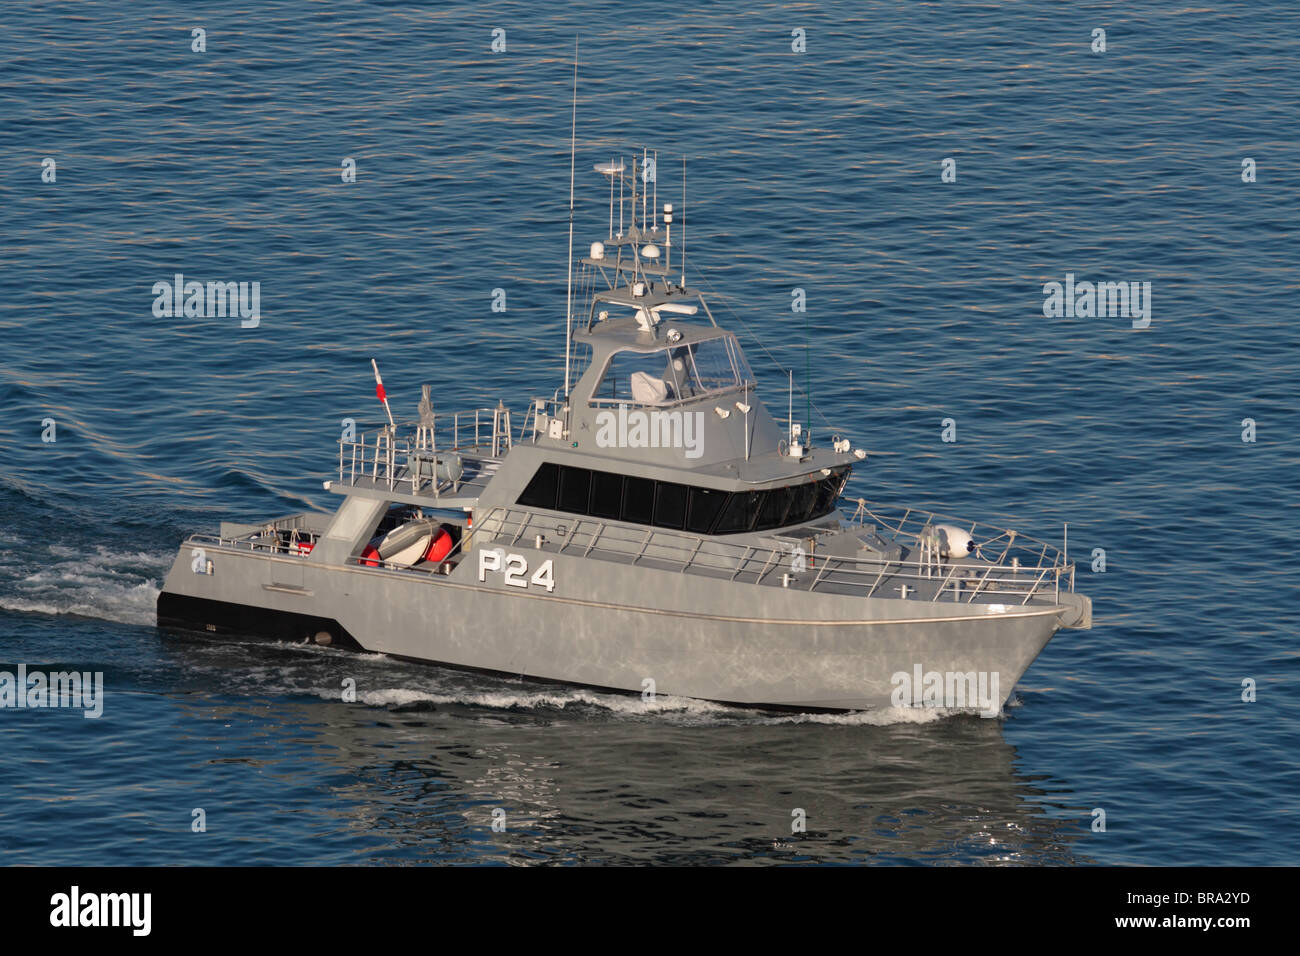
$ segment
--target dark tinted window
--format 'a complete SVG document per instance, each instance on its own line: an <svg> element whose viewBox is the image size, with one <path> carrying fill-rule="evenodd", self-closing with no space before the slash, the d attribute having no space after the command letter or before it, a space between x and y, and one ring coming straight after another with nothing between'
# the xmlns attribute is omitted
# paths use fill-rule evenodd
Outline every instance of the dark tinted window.
<svg viewBox="0 0 1300 956"><path fill-rule="evenodd" d="M726 503L729 493L720 490L700 488L690 488L686 529L699 534L707 534L711 532L714 522Z"/></svg>
<svg viewBox="0 0 1300 956"><path fill-rule="evenodd" d="M619 475L597 471L592 473L590 512L591 516L613 519L618 519L621 513L623 477Z"/></svg>
<svg viewBox="0 0 1300 956"><path fill-rule="evenodd" d="M760 512L756 530L768 530L780 527L785 524L785 516L793 496L793 488L777 488L762 492L764 499Z"/></svg>
<svg viewBox="0 0 1300 956"><path fill-rule="evenodd" d="M676 529L686 529L699 534L729 534L786 527L821 518L832 512L849 473L847 467L819 480L758 492L729 492L609 473L548 463L542 464L517 501L521 505Z"/></svg>
<svg viewBox="0 0 1300 956"><path fill-rule="evenodd" d="M656 492L656 503L653 523L657 526L676 529L682 529L685 521L687 497L687 486L673 483L658 482Z"/></svg>
<svg viewBox="0 0 1300 956"><path fill-rule="evenodd" d="M587 469L564 467L561 471L559 498L557 509L578 514L587 514L591 479L591 472Z"/></svg>
<svg viewBox="0 0 1300 956"><path fill-rule="evenodd" d="M715 530L715 534L737 533L750 530L754 524L761 502L761 495L756 492L740 492L732 494L722 513Z"/></svg>
<svg viewBox="0 0 1300 956"><path fill-rule="evenodd" d="M793 490L793 498L791 506L786 518L786 524L792 524L801 523L808 520L816 500L818 486L817 482L809 482L796 486Z"/></svg>
<svg viewBox="0 0 1300 956"><path fill-rule="evenodd" d="M555 508L559 474L559 466L553 463L545 463L539 469L518 500L519 504L538 508L551 509Z"/></svg>
<svg viewBox="0 0 1300 956"><path fill-rule="evenodd" d="M654 480L629 477L625 481L625 489L622 520L635 523L650 524L653 512L654 496Z"/></svg>
<svg viewBox="0 0 1300 956"><path fill-rule="evenodd" d="M843 478L842 473L835 473L819 482L813 515L820 518L833 510Z"/></svg>

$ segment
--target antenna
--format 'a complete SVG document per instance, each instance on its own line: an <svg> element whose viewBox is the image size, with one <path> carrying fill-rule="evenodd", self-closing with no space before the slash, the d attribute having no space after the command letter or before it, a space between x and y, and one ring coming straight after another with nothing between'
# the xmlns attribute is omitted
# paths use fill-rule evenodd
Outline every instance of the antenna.
<svg viewBox="0 0 1300 956"><path fill-rule="evenodd" d="M671 239L672 207L671 203L665 203L664 208L665 236L665 273L664 277L666 285L671 286Z"/></svg>
<svg viewBox="0 0 1300 956"><path fill-rule="evenodd" d="M566 300L566 345L565 368L565 395L568 396L570 391L571 344L573 303L572 290L574 206L574 177L576 150L576 97L578 70L578 39L575 35L575 50L571 129L571 162L568 251L568 276Z"/></svg>
<svg viewBox="0 0 1300 956"><path fill-rule="evenodd" d="M621 180L624 167L620 159L617 163L612 156L608 163L600 163L592 167L595 171L607 176L610 184L609 211L609 224L608 241L613 243L615 239L613 224L613 193L614 179L617 174Z"/></svg>
<svg viewBox="0 0 1300 956"><path fill-rule="evenodd" d="M646 187L647 172L646 167L646 162L647 150L643 145L642 176L643 180L642 187L642 213L641 218L642 228L643 232L645 228L646 208L646 196L648 191Z"/></svg>
<svg viewBox="0 0 1300 956"><path fill-rule="evenodd" d="M686 198L686 159L683 155L682 192L682 205L681 212L682 216L681 233L681 241L682 245L681 254L681 266L682 270L681 281L681 286L682 290L686 290L685 257L685 220Z"/></svg>
<svg viewBox="0 0 1300 956"><path fill-rule="evenodd" d="M792 405L793 383L793 370L788 370L789 381L788 388L788 424L789 440L793 440L793 418Z"/></svg>
<svg viewBox="0 0 1300 956"><path fill-rule="evenodd" d="M808 313L805 305L804 312L805 338L805 375L806 421L810 436L812 428L811 403L811 394L812 388L810 368L810 338ZM811 436L808 441L811 446Z"/></svg>

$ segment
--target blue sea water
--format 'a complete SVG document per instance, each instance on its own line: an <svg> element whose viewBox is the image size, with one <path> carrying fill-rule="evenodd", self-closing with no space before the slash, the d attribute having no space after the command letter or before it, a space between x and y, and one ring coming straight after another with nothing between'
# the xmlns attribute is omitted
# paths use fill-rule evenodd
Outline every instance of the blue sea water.
<svg viewBox="0 0 1300 956"><path fill-rule="evenodd" d="M848 2L685 9L642 3L5 3L0 25L0 667L105 672L105 712L0 710L0 849L7 864L454 862L1296 864L1298 511L1300 7L1274 0L1250 5ZM769 715L674 699L648 711L636 699L462 674L317 648L187 639L156 630L153 607L163 574L185 533L334 503L325 492L341 418L377 419L369 359L378 358L392 400L410 415L425 381L447 408L524 402L561 382L573 37L580 36L577 244L604 237L607 195L591 165L643 145L657 150L666 193L686 158L687 279L719 297L718 321L740 332L770 406L783 406L789 367L824 417L870 451L849 493L939 508L1058 541L1064 523L1096 616L1092 631L1062 631L1028 672L1000 719ZM261 282L261 322L154 317L152 285L179 272L193 279ZM1151 326L1113 317L1044 317L1043 285L1078 280L1151 282ZM342 678L357 679L358 703L339 701ZM790 311L794 288L806 291L807 314ZM790 833L794 809L806 811L807 833ZM956 421L957 442L941 442L942 419ZM340 181L344 158L356 160L356 183Z"/></svg>

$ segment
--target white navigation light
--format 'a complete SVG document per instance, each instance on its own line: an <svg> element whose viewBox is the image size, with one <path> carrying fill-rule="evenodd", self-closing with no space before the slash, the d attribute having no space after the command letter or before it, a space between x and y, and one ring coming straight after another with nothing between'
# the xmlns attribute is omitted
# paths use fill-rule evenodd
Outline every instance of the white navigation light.
<svg viewBox="0 0 1300 956"><path fill-rule="evenodd" d="M604 257L604 244L601 242L592 242L590 249L590 258L594 260L602 260Z"/></svg>
<svg viewBox="0 0 1300 956"><path fill-rule="evenodd" d="M671 224L673 220L672 219L673 207L671 203L665 203L663 207L664 220L666 224Z"/></svg>
<svg viewBox="0 0 1300 956"><path fill-rule="evenodd" d="M661 253L660 249L654 244L648 244L642 248L641 253L643 257L651 259L656 259L660 257Z"/></svg>

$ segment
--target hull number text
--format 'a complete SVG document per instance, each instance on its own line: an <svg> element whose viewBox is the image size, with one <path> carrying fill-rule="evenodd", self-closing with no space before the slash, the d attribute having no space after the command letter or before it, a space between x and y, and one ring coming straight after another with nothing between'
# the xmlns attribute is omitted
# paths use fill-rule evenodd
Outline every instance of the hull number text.
<svg viewBox="0 0 1300 956"><path fill-rule="evenodd" d="M488 572L503 573L505 585L521 588L526 588L532 585L544 588L548 593L554 591L553 563L550 558L545 561L528 577L528 562L524 556L499 550L480 550L478 557L478 578L480 582L486 582Z"/></svg>

